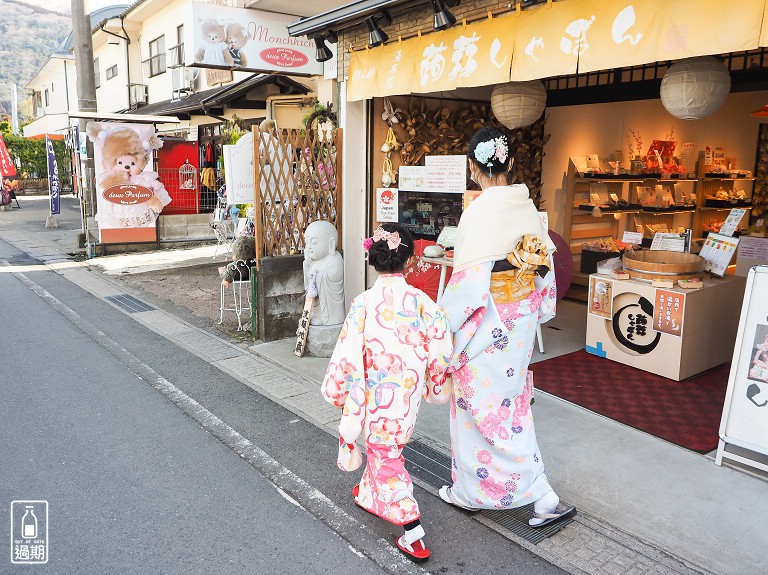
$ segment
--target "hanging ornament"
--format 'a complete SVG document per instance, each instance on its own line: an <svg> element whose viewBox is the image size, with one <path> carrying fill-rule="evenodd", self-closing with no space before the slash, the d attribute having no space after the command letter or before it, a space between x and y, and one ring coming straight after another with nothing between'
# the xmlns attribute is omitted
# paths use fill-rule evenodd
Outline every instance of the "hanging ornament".
<svg viewBox="0 0 768 575"><path fill-rule="evenodd" d="M390 159L387 155L384 160L383 167L382 180L382 184L386 187L390 186L394 181L393 176L393 167Z"/></svg>
<svg viewBox="0 0 768 575"><path fill-rule="evenodd" d="M389 146L390 150L396 150L401 147L401 144L399 143L392 127L389 127L385 141L385 145Z"/></svg>
<svg viewBox="0 0 768 575"><path fill-rule="evenodd" d="M399 123L399 119L397 117L396 112L393 107L390 101L385 97L384 104L384 110L382 113L382 119L390 126Z"/></svg>

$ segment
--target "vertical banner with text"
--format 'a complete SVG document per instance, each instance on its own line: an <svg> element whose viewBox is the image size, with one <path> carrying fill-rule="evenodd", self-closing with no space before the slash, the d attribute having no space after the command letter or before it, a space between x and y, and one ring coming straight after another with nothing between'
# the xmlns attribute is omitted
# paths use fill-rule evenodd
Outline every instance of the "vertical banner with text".
<svg viewBox="0 0 768 575"><path fill-rule="evenodd" d="M48 174L48 181L50 205L50 213L53 215L60 214L60 194L61 188L60 183L59 172L52 141L46 134L46 147Z"/></svg>

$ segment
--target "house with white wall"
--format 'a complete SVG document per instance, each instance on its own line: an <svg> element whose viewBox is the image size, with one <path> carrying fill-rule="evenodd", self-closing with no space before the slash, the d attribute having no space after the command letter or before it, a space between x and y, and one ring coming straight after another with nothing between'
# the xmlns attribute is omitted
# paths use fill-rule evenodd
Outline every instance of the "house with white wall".
<svg viewBox="0 0 768 575"><path fill-rule="evenodd" d="M33 112L35 119L23 128L23 135L28 138L46 135L63 135L69 126L68 112L78 110L76 83L76 70L73 52L73 37L71 32L56 50L49 57L25 87L32 92ZM90 15L91 25L95 26L103 20L121 12L129 7L126 3L96 10Z"/></svg>

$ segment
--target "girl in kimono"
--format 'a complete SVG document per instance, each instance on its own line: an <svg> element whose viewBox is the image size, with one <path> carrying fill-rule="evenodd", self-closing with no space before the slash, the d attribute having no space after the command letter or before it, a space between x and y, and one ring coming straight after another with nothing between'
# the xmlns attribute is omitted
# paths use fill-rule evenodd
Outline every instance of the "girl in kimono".
<svg viewBox="0 0 768 575"><path fill-rule="evenodd" d="M468 146L470 178L482 188L482 194L469 205L460 219L456 239L453 274L441 300L454 336L454 348L448 372L452 374L453 386L450 409L450 425L453 484L439 489L440 498L463 509L508 509L534 503L534 516L528 522L533 527L541 527L574 515L575 508L562 504L548 482L535 434L531 406L533 388L532 373L528 370L537 325L555 316L556 291L551 257L554 247L524 184L506 185L506 177L511 165L507 137L497 128L485 127L474 135Z"/></svg>
<svg viewBox="0 0 768 575"><path fill-rule="evenodd" d="M417 562L427 561L430 553L423 540L425 534L409 474L404 466L403 450L412 435L421 399L434 403L446 403L451 391L445 384L445 373L452 350L450 332L443 310L422 291L407 284L402 273L413 253L414 240L406 229L396 224L384 224L377 229L372 237L363 240L369 263L380 274L373 287L356 297L346 318L322 385L322 394L327 401L342 409L338 466L345 471L353 471L361 466L363 457L355 441L362 433L365 440L366 465L361 481L352 491L355 503L367 511L393 524L404 527L404 534L396 540L396 545L406 556Z"/></svg>

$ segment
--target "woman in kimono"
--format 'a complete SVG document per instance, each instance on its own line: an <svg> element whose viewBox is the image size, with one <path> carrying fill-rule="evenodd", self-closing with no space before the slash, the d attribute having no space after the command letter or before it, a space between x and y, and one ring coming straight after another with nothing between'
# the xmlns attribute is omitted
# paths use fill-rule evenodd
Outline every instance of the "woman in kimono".
<svg viewBox="0 0 768 575"><path fill-rule="evenodd" d="M506 185L506 177L511 164L506 136L497 128L485 127L474 135L468 146L470 178L482 188L480 196L469 205L460 219L455 247L454 270L440 303L445 310L454 336L454 350L448 372L452 374L451 420L452 486L442 486L439 493L444 501L465 509L508 509L534 503L534 516L528 522L533 527L541 527L574 515L575 508L562 504L548 482L535 434L531 406L533 388L532 373L528 371L537 325L555 316L556 291L551 257L554 247L524 184Z"/></svg>
<svg viewBox="0 0 768 575"><path fill-rule="evenodd" d="M377 229L372 238L364 240L369 263L380 274L373 287L354 298L343 326L322 385L322 394L327 401L342 408L338 465L342 470L353 471L362 465L362 455L355 441L364 434L367 463L361 481L353 490L355 503L367 511L405 529L395 543L405 555L417 562L426 561L431 553L422 540L425 534L420 522L420 511L414 496L410 477L404 466L403 450L412 435L421 399L434 403L446 403L450 397L450 389L445 386L445 373L452 350L450 331L443 311L422 291L405 283L402 273L413 253L414 241L405 228L395 224L385 224Z"/></svg>

